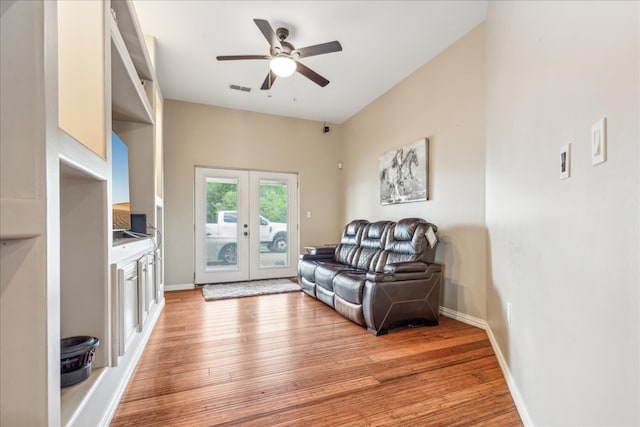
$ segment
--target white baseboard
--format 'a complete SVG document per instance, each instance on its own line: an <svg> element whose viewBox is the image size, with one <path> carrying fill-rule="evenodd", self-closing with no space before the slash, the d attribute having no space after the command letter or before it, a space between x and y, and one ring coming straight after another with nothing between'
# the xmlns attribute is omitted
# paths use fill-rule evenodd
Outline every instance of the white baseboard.
<svg viewBox="0 0 640 427"><path fill-rule="evenodd" d="M169 285L165 284L164 290L167 291L174 291L185 290L194 289L195 285L192 283L186 283L184 284L175 284Z"/></svg>
<svg viewBox="0 0 640 427"><path fill-rule="evenodd" d="M487 322L484 320L467 314L458 312L454 310L440 306L440 314L445 316L479 328L486 330L488 327Z"/></svg>
<svg viewBox="0 0 640 427"><path fill-rule="evenodd" d="M525 427L533 427L534 425L529 415L524 402L506 361L498 345L494 335L491 329L488 325L485 329L504 376L517 410Z"/></svg>
<svg viewBox="0 0 640 427"><path fill-rule="evenodd" d="M487 335L500 366L511 395L514 401L515 406L525 427L533 427L534 425L529 415L524 402L507 363L491 329L486 321L482 319L444 307L440 307L440 314L445 316L482 329L486 331Z"/></svg>

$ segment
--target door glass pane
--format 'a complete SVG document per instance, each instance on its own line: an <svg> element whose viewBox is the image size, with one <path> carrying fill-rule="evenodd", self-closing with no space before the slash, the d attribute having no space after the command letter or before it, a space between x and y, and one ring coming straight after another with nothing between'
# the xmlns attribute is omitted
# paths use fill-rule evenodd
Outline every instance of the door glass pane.
<svg viewBox="0 0 640 427"><path fill-rule="evenodd" d="M286 181L282 180L264 179L259 179L259 205L260 237L259 262L260 268L280 267L284 267L288 266L289 240L287 230L289 205L288 194L288 186Z"/></svg>
<svg viewBox="0 0 640 427"><path fill-rule="evenodd" d="M238 261L237 251L238 233L237 209L238 205L238 178L206 177L206 184L206 266L206 270L237 269Z"/></svg>

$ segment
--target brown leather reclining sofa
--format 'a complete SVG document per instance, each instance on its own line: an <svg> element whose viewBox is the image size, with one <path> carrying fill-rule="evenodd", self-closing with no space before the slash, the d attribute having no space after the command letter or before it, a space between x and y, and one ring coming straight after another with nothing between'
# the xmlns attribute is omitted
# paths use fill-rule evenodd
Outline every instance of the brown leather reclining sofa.
<svg viewBox="0 0 640 427"><path fill-rule="evenodd" d="M437 240L428 241L426 233L437 232L436 226L418 218L407 218L397 222L383 221L371 223L365 220L355 220L346 225L340 243L334 247L322 247L300 256L298 267L298 281L303 291L333 308L343 316L363 326L374 335L386 334L390 328L416 324L438 325L439 318L440 292L444 266L434 262Z"/></svg>

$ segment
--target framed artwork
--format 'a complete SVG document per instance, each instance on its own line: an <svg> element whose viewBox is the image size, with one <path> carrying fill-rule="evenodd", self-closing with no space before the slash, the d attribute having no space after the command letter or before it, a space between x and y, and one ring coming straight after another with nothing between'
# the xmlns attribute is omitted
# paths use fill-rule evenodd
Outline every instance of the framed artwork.
<svg viewBox="0 0 640 427"><path fill-rule="evenodd" d="M428 200L428 188L429 140L425 138L382 154L379 159L380 203L384 205Z"/></svg>
<svg viewBox="0 0 640 427"><path fill-rule="evenodd" d="M570 153L570 144L566 144L561 147L560 152L560 179L566 179L570 177L570 166L571 162Z"/></svg>

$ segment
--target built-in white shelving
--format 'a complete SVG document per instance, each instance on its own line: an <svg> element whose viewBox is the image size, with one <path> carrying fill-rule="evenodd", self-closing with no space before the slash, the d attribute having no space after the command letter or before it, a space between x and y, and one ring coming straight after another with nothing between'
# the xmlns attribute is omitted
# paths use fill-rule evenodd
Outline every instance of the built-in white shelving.
<svg viewBox="0 0 640 427"><path fill-rule="evenodd" d="M39 2L9 2L3 9L0 24L2 108L0 207L0 267L2 275L0 338L2 355L0 401L0 425L28 425L97 426L108 425L163 307L162 246L152 237L114 245L111 221L112 182L110 141L112 128L121 133L129 147L134 173L130 174L132 201L139 213L146 213L151 233L162 228L162 195L161 128L162 101L149 52L131 0L103 0L96 2L51 1ZM87 334L100 339L89 379L61 390L60 386L60 338ZM140 266L145 281L122 288L116 272L132 263ZM136 326L126 337L125 352L119 351L122 335L119 325L125 319Z"/></svg>
<svg viewBox="0 0 640 427"><path fill-rule="evenodd" d="M153 124L152 111L153 111L140 79L138 72L130 56L117 25L112 17L110 20L111 50L112 100L112 119L117 120Z"/></svg>
<svg viewBox="0 0 640 427"><path fill-rule="evenodd" d="M148 51L145 46L144 36L140 30L140 26L132 3L128 1L112 1L111 6L115 13L115 17L117 24L130 57L140 78L147 80L156 80Z"/></svg>

